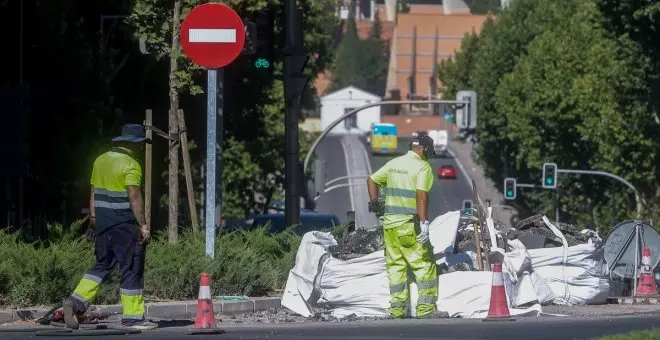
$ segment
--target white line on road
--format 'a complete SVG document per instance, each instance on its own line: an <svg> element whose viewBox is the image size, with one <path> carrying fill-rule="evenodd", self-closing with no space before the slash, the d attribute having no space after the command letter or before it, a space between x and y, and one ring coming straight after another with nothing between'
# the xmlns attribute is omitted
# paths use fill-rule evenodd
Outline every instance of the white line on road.
<svg viewBox="0 0 660 340"><path fill-rule="evenodd" d="M353 195L353 191L352 180L350 177L351 176L350 169L350 163L349 158L347 152L347 148L345 144L347 141L347 139L343 137L340 140L345 160L346 175L348 176L349 192L351 206L351 210L355 212L355 204Z"/></svg>
<svg viewBox="0 0 660 340"><path fill-rule="evenodd" d="M194 43L236 43L237 38L236 35L236 29L189 29L189 42Z"/></svg>
<svg viewBox="0 0 660 340"><path fill-rule="evenodd" d="M372 168L370 163L370 159L368 155L366 147L365 147L362 149L365 161L367 167L368 175L371 175L372 173Z"/></svg>

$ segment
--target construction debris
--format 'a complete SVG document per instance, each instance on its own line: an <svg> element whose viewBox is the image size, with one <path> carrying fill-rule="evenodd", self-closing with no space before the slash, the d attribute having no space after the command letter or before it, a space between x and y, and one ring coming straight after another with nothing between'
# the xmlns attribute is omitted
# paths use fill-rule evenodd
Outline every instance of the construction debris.
<svg viewBox="0 0 660 340"><path fill-rule="evenodd" d="M538 214L522 220L516 224L515 228L507 233L508 239L518 239L529 249L562 247L562 240L551 231L542 220L543 214ZM587 243L589 239L595 237L587 233L582 233L573 225L561 222L555 222L554 224L563 234L569 246L573 246Z"/></svg>
<svg viewBox="0 0 660 340"><path fill-rule="evenodd" d="M336 237L337 244L339 245L330 247L333 257L343 260L348 260L370 254L376 251L384 249L383 229L378 229L374 230L356 229L356 231L343 233L343 234Z"/></svg>

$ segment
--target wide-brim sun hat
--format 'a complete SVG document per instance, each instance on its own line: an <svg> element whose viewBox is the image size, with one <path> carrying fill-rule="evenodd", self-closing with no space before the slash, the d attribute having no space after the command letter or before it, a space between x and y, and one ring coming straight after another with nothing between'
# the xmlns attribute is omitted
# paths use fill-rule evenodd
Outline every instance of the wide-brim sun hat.
<svg viewBox="0 0 660 340"><path fill-rule="evenodd" d="M151 139L146 137L145 130L145 126L140 124L125 124L122 128L121 135L113 138L112 141L115 142L146 143L151 143Z"/></svg>

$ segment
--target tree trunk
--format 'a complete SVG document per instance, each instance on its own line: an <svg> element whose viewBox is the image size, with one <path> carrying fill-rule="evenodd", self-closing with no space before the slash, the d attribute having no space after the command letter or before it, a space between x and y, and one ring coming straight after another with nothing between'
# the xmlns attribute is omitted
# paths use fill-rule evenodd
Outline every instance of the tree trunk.
<svg viewBox="0 0 660 340"><path fill-rule="evenodd" d="M179 27L181 4L181 0L177 0L174 4L172 23L172 44L170 56L169 90L170 106L168 116L169 136L177 136L179 124L177 114L179 107L179 99L176 85L175 74L178 68L176 54L179 49ZM179 169L179 158L178 147L174 147L174 142L170 141L169 146L168 197L168 239L170 243L176 243L178 236L178 229L179 183L178 173Z"/></svg>

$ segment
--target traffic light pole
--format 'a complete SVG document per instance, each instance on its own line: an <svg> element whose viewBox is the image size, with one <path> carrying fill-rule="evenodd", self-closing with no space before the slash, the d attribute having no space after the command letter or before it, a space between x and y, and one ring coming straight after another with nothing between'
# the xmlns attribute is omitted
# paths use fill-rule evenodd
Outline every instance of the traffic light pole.
<svg viewBox="0 0 660 340"><path fill-rule="evenodd" d="M284 62L285 112L285 220L286 226L298 225L300 220L300 198L299 190L301 175L299 159L299 133L298 126L301 113L300 98L307 82L306 78L302 76L302 71L307 61L307 56L303 46L302 15L296 4L296 0L284 0L284 6L286 45L284 51L285 58Z"/></svg>

